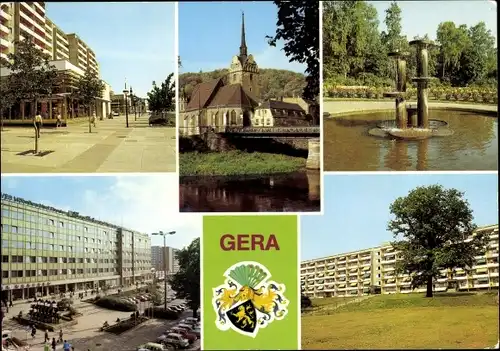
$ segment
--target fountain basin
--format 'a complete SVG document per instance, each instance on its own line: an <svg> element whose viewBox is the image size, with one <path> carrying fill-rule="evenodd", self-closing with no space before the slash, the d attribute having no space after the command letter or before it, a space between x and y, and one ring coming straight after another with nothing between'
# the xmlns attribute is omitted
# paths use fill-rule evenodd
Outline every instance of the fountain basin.
<svg viewBox="0 0 500 351"><path fill-rule="evenodd" d="M453 130L449 129L447 122L434 119L429 121L429 128L422 128L410 127L402 129L403 128L398 128L396 120L384 120L378 123L377 124L377 128L373 128L368 131L369 135L383 138L390 137L398 139L411 140L422 140L434 137L443 137L453 135Z"/></svg>

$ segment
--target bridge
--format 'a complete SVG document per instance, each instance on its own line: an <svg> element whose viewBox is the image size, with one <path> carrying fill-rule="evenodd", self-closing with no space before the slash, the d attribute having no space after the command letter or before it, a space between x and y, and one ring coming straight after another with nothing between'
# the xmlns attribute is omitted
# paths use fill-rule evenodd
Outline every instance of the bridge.
<svg viewBox="0 0 500 351"><path fill-rule="evenodd" d="M269 138L292 139L303 139L320 138L320 126L281 127L254 127L232 126L201 126L199 127L189 127L185 128L181 127L179 129L179 134L184 136L204 134L207 133L213 133L246 138Z"/></svg>

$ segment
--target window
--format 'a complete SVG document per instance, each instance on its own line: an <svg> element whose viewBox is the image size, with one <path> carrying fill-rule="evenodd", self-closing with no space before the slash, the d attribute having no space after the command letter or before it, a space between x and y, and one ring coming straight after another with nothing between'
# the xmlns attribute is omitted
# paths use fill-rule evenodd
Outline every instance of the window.
<svg viewBox="0 0 500 351"><path fill-rule="evenodd" d="M48 224L53 226L54 224L54 220L52 219L48 219L47 221L47 225Z"/></svg>
<svg viewBox="0 0 500 351"><path fill-rule="evenodd" d="M2 255L2 263L8 263L9 261L9 256L7 255Z"/></svg>
<svg viewBox="0 0 500 351"><path fill-rule="evenodd" d="M59 221L59 227L64 228L64 222L63 221Z"/></svg>
<svg viewBox="0 0 500 351"><path fill-rule="evenodd" d="M6 271L2 270L2 278L9 278L9 271Z"/></svg>
<svg viewBox="0 0 500 351"><path fill-rule="evenodd" d="M18 227L16 226L12 226L11 228L11 232L14 233L18 233Z"/></svg>
<svg viewBox="0 0 500 351"><path fill-rule="evenodd" d="M12 256L11 258L11 262L14 263L23 263L24 261L24 257L22 256Z"/></svg>
<svg viewBox="0 0 500 351"><path fill-rule="evenodd" d="M69 263L76 263L76 258L69 258L68 261L69 259Z"/></svg>
<svg viewBox="0 0 500 351"><path fill-rule="evenodd" d="M58 259L57 261L57 257L49 257L49 263L57 263Z"/></svg>
<svg viewBox="0 0 500 351"><path fill-rule="evenodd" d="M23 277L23 271L21 270L17 270L19 271L11 271L11 277L14 278L19 277Z"/></svg>
<svg viewBox="0 0 500 351"><path fill-rule="evenodd" d="M36 263L36 256L29 256L26 261L29 263Z"/></svg>
<svg viewBox="0 0 500 351"><path fill-rule="evenodd" d="M32 277L36 276L36 270L27 270L25 271L26 277Z"/></svg>
<svg viewBox="0 0 500 351"><path fill-rule="evenodd" d="M58 273L56 269L53 269L49 270L49 275L58 275Z"/></svg>

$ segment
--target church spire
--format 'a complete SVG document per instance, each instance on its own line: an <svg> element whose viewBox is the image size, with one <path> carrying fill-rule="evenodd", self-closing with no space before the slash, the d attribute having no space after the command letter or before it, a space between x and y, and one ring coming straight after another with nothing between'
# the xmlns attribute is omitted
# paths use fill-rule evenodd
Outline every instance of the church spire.
<svg viewBox="0 0 500 351"><path fill-rule="evenodd" d="M245 35L245 26L244 17L244 13L242 10L242 21L241 38L240 53L240 57L242 60L246 59L247 55L247 49Z"/></svg>

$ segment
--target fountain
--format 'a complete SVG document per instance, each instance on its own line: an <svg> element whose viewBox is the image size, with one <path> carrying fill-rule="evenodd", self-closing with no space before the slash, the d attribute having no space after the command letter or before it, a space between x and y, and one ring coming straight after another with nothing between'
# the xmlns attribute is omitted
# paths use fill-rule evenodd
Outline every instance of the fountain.
<svg viewBox="0 0 500 351"><path fill-rule="evenodd" d="M417 56L417 76L411 80L417 84L417 108L406 104L406 58L409 54L397 51L389 53L388 57L393 57L396 62L396 91L383 93L384 97L391 97L395 99L395 120L387 120L379 122L376 128L370 129L369 134L373 136L384 137L392 137L398 139L417 140L426 139L435 136L448 136L454 134L445 121L429 119L428 92L428 87L429 81L434 78L428 76L428 46L433 45L430 41L423 39L419 39L408 42L412 46L416 46Z"/></svg>

